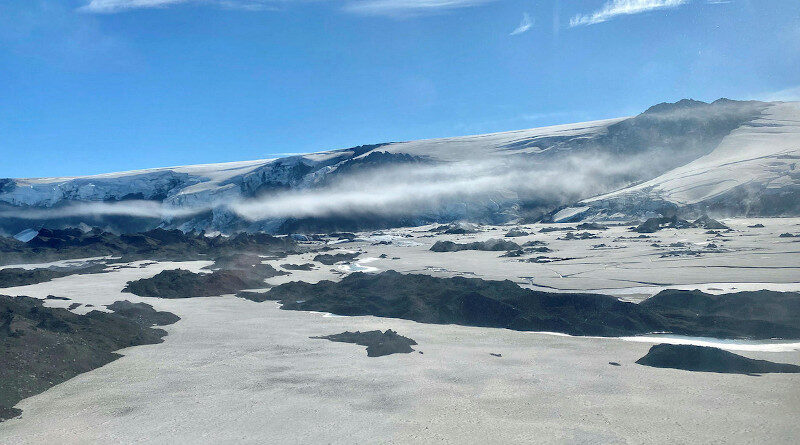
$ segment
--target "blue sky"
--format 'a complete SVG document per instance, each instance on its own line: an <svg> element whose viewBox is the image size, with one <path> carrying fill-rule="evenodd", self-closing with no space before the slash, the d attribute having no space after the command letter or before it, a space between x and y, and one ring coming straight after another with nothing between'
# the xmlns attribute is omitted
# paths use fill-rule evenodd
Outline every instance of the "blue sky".
<svg viewBox="0 0 800 445"><path fill-rule="evenodd" d="M500 131L636 114L652 104L689 97L705 101L721 97L800 100L800 3L796 0L535 0L0 0L0 177L67 176L164 166L254 159L363 144Z"/></svg>

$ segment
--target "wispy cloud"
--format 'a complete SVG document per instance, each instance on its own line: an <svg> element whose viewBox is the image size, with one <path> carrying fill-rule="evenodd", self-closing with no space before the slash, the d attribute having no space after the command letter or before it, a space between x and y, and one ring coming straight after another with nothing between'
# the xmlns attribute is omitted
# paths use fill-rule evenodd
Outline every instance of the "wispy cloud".
<svg viewBox="0 0 800 445"><path fill-rule="evenodd" d="M484 4L495 0L357 0L349 3L344 7L345 11L359 14L368 15L401 16L411 16L438 13L443 11L461 8L472 7Z"/></svg>
<svg viewBox="0 0 800 445"><path fill-rule="evenodd" d="M611 0L604 4L602 8L590 14L580 14L576 15L570 19L570 27L590 25L601 23L622 15L632 15L659 9L678 7L688 2L688 0Z"/></svg>
<svg viewBox="0 0 800 445"><path fill-rule="evenodd" d="M800 101L800 86L796 86L785 89L779 91L775 91L758 94L754 98L758 100L769 101L784 101L789 102Z"/></svg>
<svg viewBox="0 0 800 445"><path fill-rule="evenodd" d="M631 172L638 172L654 162L652 156L626 157L625 162L598 155L588 159L579 156L559 158L544 162L534 161L522 156L499 159L436 164L391 165L333 179L327 186L275 191L257 198L238 199L226 194L208 200L166 201L74 202L61 207L0 210L0 218L39 219L114 216L127 216L157 218L166 221L190 217L211 211L229 212L249 221L266 221L289 217L298 218L369 214L383 216L435 217L442 215L465 217L484 215L484 209L510 208L520 201L542 203L561 204L621 186Z"/></svg>
<svg viewBox="0 0 800 445"><path fill-rule="evenodd" d="M221 7L228 8L251 10L259 10L268 9L270 5L276 2L269 0L90 0L89 3L79 8L80 11L89 13L106 14L117 13L137 9L143 9L164 8L178 4L193 3L197 3L214 4Z"/></svg>
<svg viewBox="0 0 800 445"><path fill-rule="evenodd" d="M90 0L89 3L79 8L80 11L94 13L114 13L132 9L151 8L160 8L180 3L184 3L191 0Z"/></svg>
<svg viewBox="0 0 800 445"><path fill-rule="evenodd" d="M533 25L533 23L528 13L524 13L521 22L518 27L511 32L510 35L516 35L524 33L531 29Z"/></svg>
<svg viewBox="0 0 800 445"><path fill-rule="evenodd" d="M497 0L348 0L342 8L347 12L364 15L403 16L414 16L432 14L454 9L470 7L492 2ZM248 10L261 10L272 9L289 0L84 0L89 2L78 9L83 12L101 14L113 14L138 9L148 9L165 8L181 4L210 4L225 8Z"/></svg>

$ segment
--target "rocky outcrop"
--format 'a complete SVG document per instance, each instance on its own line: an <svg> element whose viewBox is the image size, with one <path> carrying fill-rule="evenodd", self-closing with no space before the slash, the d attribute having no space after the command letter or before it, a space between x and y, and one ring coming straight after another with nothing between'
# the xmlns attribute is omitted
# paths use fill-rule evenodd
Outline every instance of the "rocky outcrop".
<svg viewBox="0 0 800 445"><path fill-rule="evenodd" d="M417 345L416 341L398 334L391 329L387 329L384 333L378 330L362 332L360 331L352 332L348 331L338 334L310 337L313 339L326 339L335 342L352 343L368 347L366 349L368 357L377 357L400 353L410 353L414 351L410 346Z"/></svg>
<svg viewBox="0 0 800 445"><path fill-rule="evenodd" d="M322 281L317 283L291 282L274 287L268 293L270 298L280 301L283 309L326 312L341 315L357 316L366 315L406 319L418 322L504 328L523 331L548 331L577 335L620 336L662 332L684 335L726 338L800 338L800 293L764 291L713 296L697 291L665 291L639 304L624 302L607 295L580 293L551 293L525 289L510 281L494 281L462 277L444 278L387 271L377 274L352 273L338 282Z"/></svg>
<svg viewBox="0 0 800 445"><path fill-rule="evenodd" d="M155 311L151 306L141 303L117 302L107 307L120 312L109 312L92 311L85 315L78 315L66 309L45 307L41 300L25 297L0 296L0 350L4 351L3 364L0 368L0 420L19 415L21 411L13 406L23 398L29 397L80 374L102 366L122 356L113 351L132 346L160 343L167 332L150 326L171 324L179 319L171 313Z"/></svg>
<svg viewBox="0 0 800 445"><path fill-rule="evenodd" d="M91 264L87 266L68 268L40 268L36 269L8 268L0 269L0 288L4 288L34 284L49 281L55 278L76 274L82 274L99 273L103 271L106 266L103 264Z"/></svg>
<svg viewBox="0 0 800 445"><path fill-rule="evenodd" d="M764 360L751 359L718 348L701 346L687 345L659 344L653 346L645 356L635 362L641 365L662 368L668 368L699 372L729 373L755 375L766 373L800 373L800 366L792 364L776 363Z"/></svg>
<svg viewBox="0 0 800 445"><path fill-rule="evenodd" d="M437 241L430 249L431 251L438 252L455 252L465 250L492 251L511 251L518 250L522 247L515 242L501 239L491 239L486 241L461 244L450 241Z"/></svg>
<svg viewBox="0 0 800 445"><path fill-rule="evenodd" d="M670 331L686 335L725 338L800 338L800 294L792 292L778 292L765 290L740 292L717 295L708 294L697 290L681 290L667 289L640 303L641 307L670 318Z"/></svg>
<svg viewBox="0 0 800 445"><path fill-rule="evenodd" d="M184 269L165 270L152 277L128 282L123 291L132 293L140 296L172 299L216 296L235 293L243 289L265 287L264 279L288 273L275 270L271 265L261 264L248 269L222 270L215 270L210 273L194 273Z"/></svg>
<svg viewBox="0 0 800 445"><path fill-rule="evenodd" d="M347 253L325 254L318 254L312 259L325 265L333 265L339 262L344 262L351 261L358 257L361 253L356 252L354 253Z"/></svg>
<svg viewBox="0 0 800 445"><path fill-rule="evenodd" d="M75 258L83 258L109 256L121 256L123 262L141 259L160 260L185 260L201 258L205 259L249 252L257 252L274 256L282 256L299 251L297 243L291 237L276 237L262 233L242 233L229 237L221 236L209 237L202 233L185 233L179 230L156 229L145 232L118 235L97 228L86 230L72 228L62 230L40 229L35 237L26 243L10 238L0 237L0 264L43 262Z"/></svg>

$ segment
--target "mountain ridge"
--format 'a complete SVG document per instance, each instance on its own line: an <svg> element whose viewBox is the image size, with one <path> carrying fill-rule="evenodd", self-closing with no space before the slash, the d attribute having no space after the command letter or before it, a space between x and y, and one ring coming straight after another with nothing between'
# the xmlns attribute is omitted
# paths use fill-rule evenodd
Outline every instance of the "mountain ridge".
<svg viewBox="0 0 800 445"><path fill-rule="evenodd" d="M498 223L523 218L529 220L625 219L681 210L752 216L771 212L765 202L779 201L772 214L800 214L797 199L800 182L795 165L800 156L800 107L793 103L722 100L709 103L688 99L654 105L637 116L479 135L375 144L272 159L146 169L79 177L0 179L0 230L11 235L28 228L76 226L81 223L122 232L148 230L156 227L227 232L250 231L276 232L385 227L462 220ZM753 203L742 205L742 195Z"/></svg>

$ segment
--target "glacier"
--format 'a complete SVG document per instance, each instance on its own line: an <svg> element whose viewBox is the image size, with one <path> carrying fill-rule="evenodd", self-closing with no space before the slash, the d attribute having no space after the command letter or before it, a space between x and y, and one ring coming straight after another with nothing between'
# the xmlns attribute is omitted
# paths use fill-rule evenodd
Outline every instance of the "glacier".
<svg viewBox="0 0 800 445"><path fill-rule="evenodd" d="M0 231L12 235L31 229L85 224L118 231L140 230L157 227L226 232L263 231L278 233L378 228L463 220L490 223L526 220L566 221L641 218L667 212L686 212L749 216L788 216L800 214L800 172L795 168L800 157L800 107L798 103L719 100L710 103L687 100L655 105L637 116L480 135L377 144L291 156L250 161L159 168L77 177L0 179Z"/></svg>

